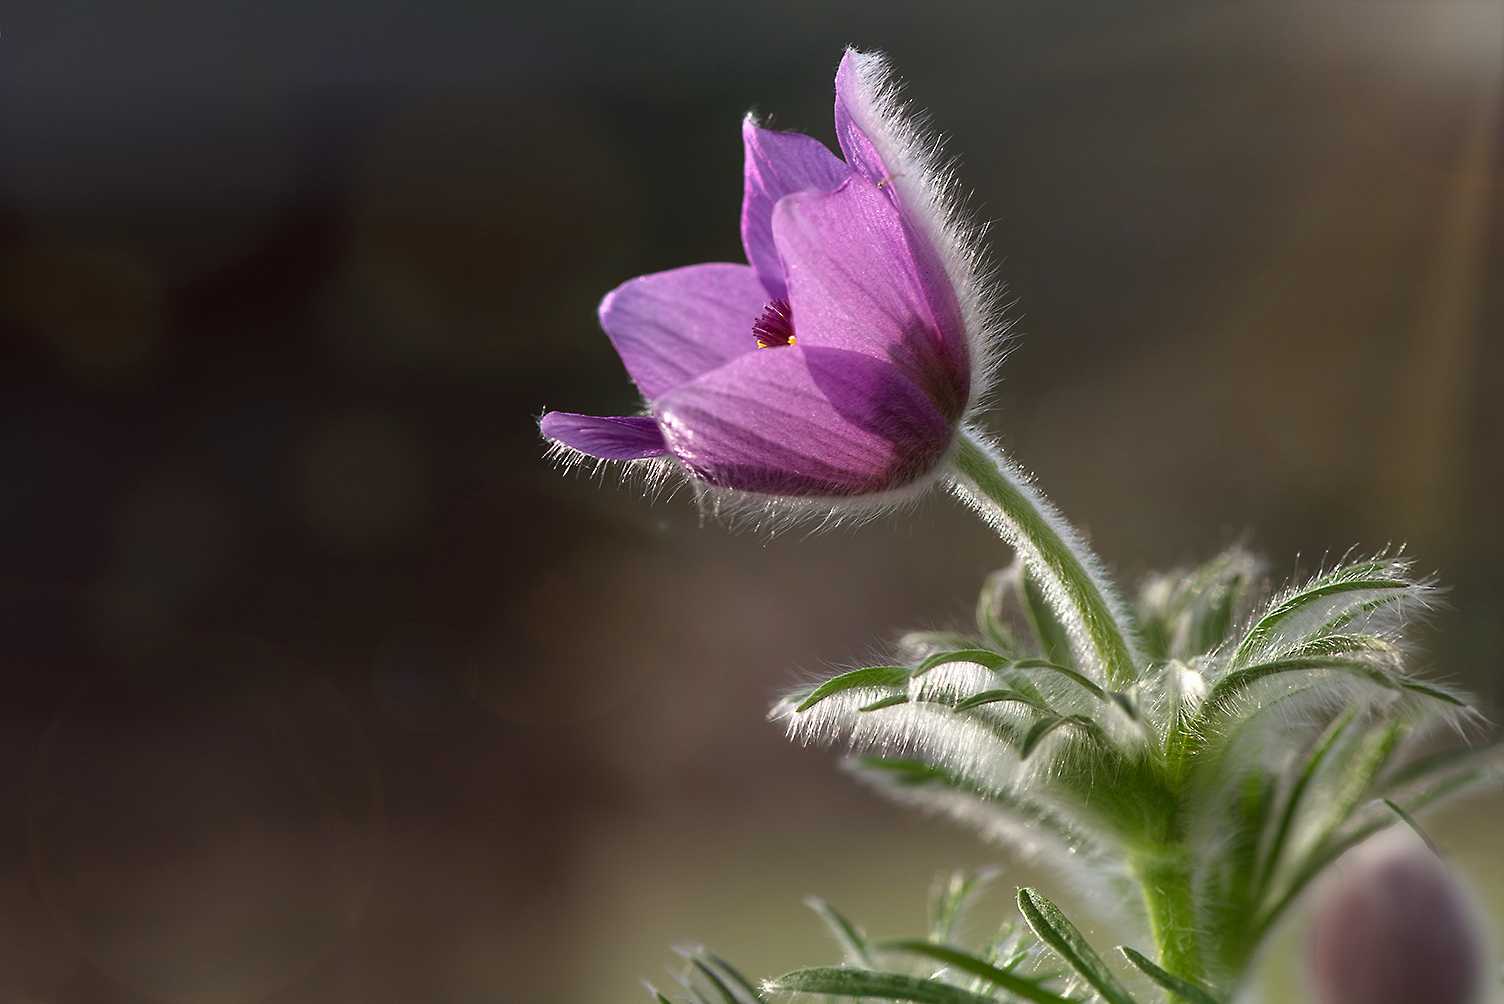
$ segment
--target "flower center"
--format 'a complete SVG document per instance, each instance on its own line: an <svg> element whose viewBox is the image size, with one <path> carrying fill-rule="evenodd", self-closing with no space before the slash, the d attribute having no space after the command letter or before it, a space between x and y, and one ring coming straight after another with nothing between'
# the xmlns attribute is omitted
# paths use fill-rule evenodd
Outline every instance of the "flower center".
<svg viewBox="0 0 1504 1004"><path fill-rule="evenodd" d="M768 348L788 346L795 344L795 335L792 318L791 304L786 299L777 299L766 305L762 314L752 326L752 332L761 348Z"/></svg>

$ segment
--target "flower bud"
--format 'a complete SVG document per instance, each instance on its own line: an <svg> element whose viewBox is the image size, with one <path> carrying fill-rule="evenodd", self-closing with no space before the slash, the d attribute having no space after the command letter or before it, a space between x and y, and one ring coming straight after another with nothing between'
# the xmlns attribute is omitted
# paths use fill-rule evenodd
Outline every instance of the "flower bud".
<svg viewBox="0 0 1504 1004"><path fill-rule="evenodd" d="M1481 939L1470 910L1442 861L1408 832L1403 839L1384 837L1348 856L1316 924L1312 955L1312 976L1322 1004L1472 1004L1481 996Z"/></svg>

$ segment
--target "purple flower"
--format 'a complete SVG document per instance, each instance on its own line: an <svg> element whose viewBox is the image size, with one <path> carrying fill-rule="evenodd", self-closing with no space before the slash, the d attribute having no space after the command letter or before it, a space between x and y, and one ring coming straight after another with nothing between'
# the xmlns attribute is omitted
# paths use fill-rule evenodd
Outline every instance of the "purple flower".
<svg viewBox="0 0 1504 1004"><path fill-rule="evenodd" d="M1346 866L1317 923L1312 954L1312 974L1321 1000L1327 1004L1469 1004L1477 998L1482 955L1474 922L1442 860L1418 842L1408 840L1361 848L1343 862Z"/></svg>
<svg viewBox="0 0 1504 1004"><path fill-rule="evenodd" d="M939 468L978 394L986 364L988 305L980 291L972 232L959 216L950 185L932 166L932 150L906 122L882 57L847 51L836 76L835 126L844 161L810 136L762 129L750 115L744 122L745 188L741 228L748 264L707 263L634 278L606 296L599 309L601 323L648 404L644 415L603 418L550 411L540 421L540 431L568 455L679 466L698 486L806 500L880 494L879 502L918 491Z"/></svg>

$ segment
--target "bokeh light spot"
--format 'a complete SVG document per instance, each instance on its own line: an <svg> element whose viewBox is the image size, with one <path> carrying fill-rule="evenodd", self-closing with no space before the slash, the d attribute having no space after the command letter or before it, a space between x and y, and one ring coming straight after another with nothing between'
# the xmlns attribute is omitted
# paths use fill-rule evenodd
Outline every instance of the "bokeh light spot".
<svg viewBox="0 0 1504 1004"><path fill-rule="evenodd" d="M41 336L65 363L83 375L108 379L128 377L144 370L160 352L166 300L160 277L147 262L116 250L60 244L32 244L13 249L0 256L0 311Z"/></svg>

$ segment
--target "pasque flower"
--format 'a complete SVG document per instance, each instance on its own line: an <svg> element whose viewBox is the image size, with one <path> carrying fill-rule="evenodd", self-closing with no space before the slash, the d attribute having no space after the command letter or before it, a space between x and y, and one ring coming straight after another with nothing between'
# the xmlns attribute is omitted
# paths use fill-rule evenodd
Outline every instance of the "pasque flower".
<svg viewBox="0 0 1504 1004"><path fill-rule="evenodd" d="M904 115L882 57L847 51L836 76L835 125L844 160L807 135L763 129L750 114L744 122L745 190L740 231L749 264L706 263L638 277L610 292L599 307L600 322L647 402L646 414L608 418L550 411L539 430L570 456L677 465L701 486L799 499L906 494L926 484L946 456L964 417L975 402L986 360L987 305L980 290L972 236L928 148Z"/></svg>

